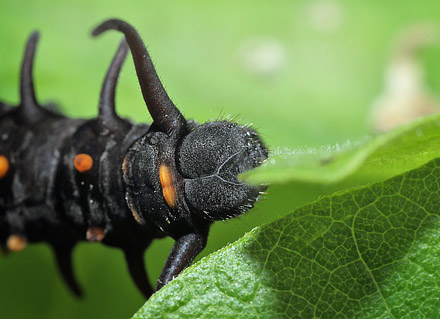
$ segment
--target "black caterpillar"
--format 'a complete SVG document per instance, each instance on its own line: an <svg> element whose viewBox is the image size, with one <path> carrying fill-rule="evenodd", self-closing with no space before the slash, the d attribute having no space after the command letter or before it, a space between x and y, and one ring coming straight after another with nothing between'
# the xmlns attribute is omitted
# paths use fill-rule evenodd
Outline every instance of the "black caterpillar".
<svg viewBox="0 0 440 319"><path fill-rule="evenodd" d="M153 239L171 236L175 242L158 280L155 291L161 288L187 267L206 245L210 225L214 221L227 219L243 213L252 207L264 187L255 187L239 182L237 175L260 165L267 157L268 151L254 130L228 121L215 121L199 125L193 121L187 121L169 98L161 83L141 38L132 26L121 20L114 19L106 21L93 30L94 37L110 29L121 31L125 36L122 40L105 77L99 101L99 116L95 119L70 119L39 105L35 95L33 83L33 62L39 34L35 31L28 40L22 65L20 83L20 103L16 108L0 102L0 243L5 251L19 251L26 247L26 243L46 241L52 246L61 274L75 295L81 295L81 290L75 279L71 262L72 249L78 241L100 242L123 250L132 279L147 299L154 291L149 283L144 264L144 252ZM145 102L154 122L150 126L143 124L136 125L116 115L114 99L118 75L127 54L130 49Z"/></svg>

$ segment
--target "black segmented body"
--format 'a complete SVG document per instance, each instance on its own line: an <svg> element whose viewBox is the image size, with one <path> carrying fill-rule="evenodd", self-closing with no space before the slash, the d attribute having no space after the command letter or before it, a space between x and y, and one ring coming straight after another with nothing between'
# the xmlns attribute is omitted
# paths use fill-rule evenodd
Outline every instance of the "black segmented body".
<svg viewBox="0 0 440 319"><path fill-rule="evenodd" d="M205 246L210 224L215 220L227 219L242 213L253 205L263 187L253 187L242 183L236 178L239 173L257 166L267 157L267 151L253 130L228 122L212 122L201 125L185 120L169 98L162 86L140 37L131 26L120 20L108 20L94 30L95 35L112 28L124 33L126 40L122 40L105 79L100 98L98 118L87 120L66 118L39 105L35 97L32 78L32 67L38 33L31 34L25 54L21 76L21 101L19 107L12 107L0 102L0 155L6 157L10 165L5 175L0 178L0 241L5 249L23 248L11 243L12 237L28 242L46 241L52 246L62 275L72 290L79 295L81 291L74 278L71 262L71 252L75 244L80 240L100 241L108 245L120 248L124 251L130 272L137 286L148 299L153 291L148 282L143 259L144 252L153 239L168 236L173 237L176 241L159 279L156 289L160 288L183 270ZM136 125L116 115L114 103L115 88L119 72L129 47L132 53L145 101L154 121L152 125ZM82 172L73 164L77 154L87 154L94 160L90 170Z"/></svg>

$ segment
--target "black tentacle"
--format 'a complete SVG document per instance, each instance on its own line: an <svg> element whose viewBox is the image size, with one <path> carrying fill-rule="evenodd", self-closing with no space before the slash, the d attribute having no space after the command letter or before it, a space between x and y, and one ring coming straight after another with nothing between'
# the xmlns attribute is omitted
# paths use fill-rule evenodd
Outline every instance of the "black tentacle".
<svg viewBox="0 0 440 319"><path fill-rule="evenodd" d="M110 29L118 30L124 34L130 48L133 58L138 78L141 88L143 96L149 111L153 119L156 128L168 134L174 134L178 136L186 130L186 121L183 116L173 103L166 92L157 74L148 52L142 40L136 30L130 25L122 20L114 19L110 19L101 24L93 30L92 35L96 36Z"/></svg>
<svg viewBox="0 0 440 319"><path fill-rule="evenodd" d="M39 32L35 31L30 36L27 43L22 64L20 82L20 94L19 119L25 123L35 123L44 115L44 111L40 106L37 101L35 93L33 79L33 67L36 49L39 37Z"/></svg>
<svg viewBox="0 0 440 319"><path fill-rule="evenodd" d="M72 263L72 253L74 245L58 246L60 245L52 245L55 257L59 271L65 282L71 290L76 296L81 297L83 294L82 290L79 285L74 274Z"/></svg>
<svg viewBox="0 0 440 319"><path fill-rule="evenodd" d="M113 130L126 122L117 115L115 105L115 97L116 85L118 80L119 74L128 52L128 46L126 40L122 39L115 55L108 70L102 86L99 104L99 114L98 119L101 126L108 129Z"/></svg>
<svg viewBox="0 0 440 319"><path fill-rule="evenodd" d="M123 249L125 256L126 260L130 274L133 280L140 291L145 297L147 299L153 294L153 290L149 282L147 274L145 269L144 256L144 249L130 248L125 248Z"/></svg>

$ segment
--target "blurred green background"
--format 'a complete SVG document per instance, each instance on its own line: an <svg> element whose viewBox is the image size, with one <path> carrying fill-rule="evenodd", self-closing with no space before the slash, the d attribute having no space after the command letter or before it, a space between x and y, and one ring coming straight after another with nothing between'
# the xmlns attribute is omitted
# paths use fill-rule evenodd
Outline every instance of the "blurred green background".
<svg viewBox="0 0 440 319"><path fill-rule="evenodd" d="M390 0L386 1L321 0L303 1L166 1L80 1L70 2L57 0L19 1L0 0L0 99L15 105L18 101L18 81L19 67L26 38L35 28L42 32L35 68L36 87L39 101L56 101L64 113L73 117L91 117L96 115L100 85L121 36L114 31L94 40L89 36L91 28L106 18L119 17L136 26L145 41L168 93L187 118L193 118L200 122L232 115L241 123L253 123L271 149L275 151L285 148L312 147L360 139L369 133L368 118L371 104L383 90L383 75L393 43L401 31L415 24L440 22L440 3L433 1ZM75 251L75 269L86 294L82 300L75 299L64 286L58 275L49 250L44 244L34 245L19 253L0 258L0 318L129 318L144 302L129 278L121 252L100 245L83 243ZM240 237L244 232L284 214L297 206L342 187L313 185L278 185L270 188L269 193L250 213L234 220L216 223L212 229L205 255ZM149 122L150 118L143 103L131 60L127 60L118 87L117 104L119 113L138 122ZM423 50L419 59L426 70L427 85L433 93L440 95L440 46L435 42ZM172 244L171 239L156 241L146 254L147 267L152 283L156 280Z"/></svg>

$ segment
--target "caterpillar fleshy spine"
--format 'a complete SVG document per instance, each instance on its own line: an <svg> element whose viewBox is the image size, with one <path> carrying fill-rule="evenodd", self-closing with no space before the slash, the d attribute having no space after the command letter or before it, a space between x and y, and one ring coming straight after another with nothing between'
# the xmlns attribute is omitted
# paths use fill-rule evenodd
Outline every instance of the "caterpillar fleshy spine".
<svg viewBox="0 0 440 319"><path fill-rule="evenodd" d="M217 121L200 124L186 120L168 96L161 83L141 38L132 26L121 20L113 19L104 22L92 31L95 36L111 29L118 30L124 34L104 80L100 96L98 117L94 119L71 119L48 110L37 102L33 82L33 63L39 35L36 31L29 37L22 65L20 81L20 103L16 108L0 102L0 155L0 243L6 250L17 251L24 249L28 243L47 241L53 249L61 274L75 295L82 295L72 268L72 250L78 241L100 242L123 250L131 277L147 299L154 291L148 280L144 263L144 251L154 239L171 236L175 242L154 290L160 289L187 267L206 245L210 225L216 220L223 220L242 214L253 206L264 186L251 186L239 181L236 175L260 165L267 157L267 150L254 130L228 121ZM114 102L117 78L129 49L131 52L142 93L153 122L150 126L145 124L135 124L117 115Z"/></svg>

